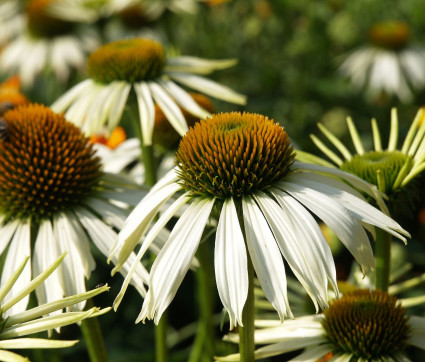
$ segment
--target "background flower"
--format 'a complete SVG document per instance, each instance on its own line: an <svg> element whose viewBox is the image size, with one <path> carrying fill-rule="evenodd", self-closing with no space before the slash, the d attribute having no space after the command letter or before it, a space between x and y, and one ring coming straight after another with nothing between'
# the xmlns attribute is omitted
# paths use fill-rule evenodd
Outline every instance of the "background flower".
<svg viewBox="0 0 425 362"><path fill-rule="evenodd" d="M95 262L91 252L91 241L106 256L117 235L117 231L123 224L128 212L129 205L134 197L143 193L136 184L118 175L103 173L100 159L96 156L92 147L79 129L46 107L34 103L7 111L3 116L7 131L0 143L0 252L6 254L1 279L2 283L6 282L26 256L33 255L32 264L26 266L21 277L22 283L29 282L32 273L38 274L64 252L68 252L69 256L59 269L60 275L50 279L36 292L40 303L45 303L62 297L85 292L85 280L95 268ZM147 272L141 264L137 266L136 273L140 283L137 287L140 293L145 294L143 284L147 279ZM24 298L19 306L20 310L25 309L28 298ZM16 293L17 286L12 287L12 294ZM85 303L80 303L75 307L82 308Z"/></svg>

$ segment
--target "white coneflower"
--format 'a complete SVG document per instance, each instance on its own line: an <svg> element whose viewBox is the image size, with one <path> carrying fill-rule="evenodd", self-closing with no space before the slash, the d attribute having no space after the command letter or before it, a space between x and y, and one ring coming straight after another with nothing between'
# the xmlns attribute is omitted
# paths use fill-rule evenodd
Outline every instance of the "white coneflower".
<svg viewBox="0 0 425 362"><path fill-rule="evenodd" d="M20 312L16 312L15 305L20 304L25 304L31 292L43 285L47 278L51 279L55 275L53 273L59 266L66 255L62 255L32 280L22 281L21 276L30 257L24 258L21 264L17 264L16 268L7 280L2 281L2 285L0 289L0 321L1 325L0 336L0 361L28 361L25 358L8 350L25 349L58 348L71 347L79 341L68 341L26 337L29 335L62 327L73 323L77 323L87 318L95 317L108 312L111 308L101 309L94 307L86 311L55 313L87 300L110 289L107 285L95 289L91 291L61 299L54 300L49 303Z"/></svg>
<svg viewBox="0 0 425 362"><path fill-rule="evenodd" d="M35 80L45 69L50 68L58 80L66 82L72 69L81 69L84 65L86 54L97 46L99 41L97 34L89 29L77 29L77 23L60 20L50 15L47 10L52 0L29 0L25 9L26 27L19 35L5 46L0 55L0 68L3 72L12 73L18 73L25 87L31 86Z"/></svg>
<svg viewBox="0 0 425 362"><path fill-rule="evenodd" d="M405 102L412 100L412 90L417 91L425 87L425 49L420 47L413 47L408 44L410 33L408 25L406 23L394 21L388 21L376 24L370 29L369 36L371 44L357 49L350 53L340 67L340 71L351 80L352 84L358 88L365 88L367 92L373 96L377 96L381 94L391 95L395 95Z"/></svg>
<svg viewBox="0 0 425 362"><path fill-rule="evenodd" d="M259 359L295 351L301 349L306 350L290 361L323 361L411 361L408 356L407 347L412 346L425 350L424 338L425 334L425 318L416 316L408 316L404 307L399 303L395 297L381 291L358 290L344 295L341 299L333 301L323 314L306 316L287 321L282 324L278 321L256 321L258 328L255 333L255 344L267 345L256 350L254 358ZM216 358L220 361L239 361L239 355ZM238 342L238 335L233 334L225 337L227 341Z"/></svg>
<svg viewBox="0 0 425 362"><path fill-rule="evenodd" d="M22 13L22 5L20 1L12 0L3 0L0 4L0 46L5 45L21 32L25 27L25 18Z"/></svg>
<svg viewBox="0 0 425 362"><path fill-rule="evenodd" d="M180 83L212 97L239 104L245 104L245 97L226 87L198 75L211 73L213 70L226 68L235 64L235 60L207 60L194 57L183 56L171 58L166 58L164 49L160 43L149 39L135 38L111 42L99 48L90 55L87 62L87 72L90 78L76 85L61 97L52 105L52 109L58 112L66 112L66 117L80 127L87 135L101 132L105 122L109 131L113 130L118 124L121 118L131 90L134 89L139 109L139 115L144 145L152 145L155 114L154 102L161 108L168 120L180 135L185 134L188 129L185 119L179 106L202 119L210 113L197 104L187 92L176 83Z"/></svg>
<svg viewBox="0 0 425 362"><path fill-rule="evenodd" d="M397 212L403 211L411 211L412 208L410 204L412 196L416 196L416 192L412 191L415 187L413 180L425 170L425 134L424 109L421 108L417 113L401 146L399 146L399 123L396 109L392 109L391 114L390 134L388 141L384 145L376 120L372 118L373 150L367 150L363 143L351 118L347 118L347 123L355 152L350 151L342 142L325 127L319 123L319 128L336 150L334 151L314 135L310 135L314 143L332 162L325 161L318 157L299 151L298 156L299 160L308 161L331 167L336 167L344 171L352 173L368 182L377 186L381 191L386 193L389 199L388 204L392 210L397 209Z"/></svg>
<svg viewBox="0 0 425 362"><path fill-rule="evenodd" d="M151 226L138 254L139 259L158 233L184 204L188 207L178 219L167 241L152 266L149 287L138 321L155 318L156 324L172 300L189 267L209 218L219 214L215 245L215 269L218 292L222 302L229 314L231 326L241 325L241 317L248 290L247 262L250 258L264 293L282 319L286 314L291 315L287 298L284 258L317 306L328 306L328 283L338 294L334 261L329 247L311 211L329 225L366 271L374 267L373 253L364 227L377 226L402 239L400 233L407 234L397 223L364 201L355 190L342 182L322 174L338 176L372 194L367 184L356 177L334 169L294 162L294 153L287 134L282 127L266 117L255 114L233 112L219 114L198 123L183 137L176 155L177 168L159 181L128 217L111 255L118 256L117 270ZM182 195L153 222L162 205L180 191ZM131 277L130 272L114 305L117 306Z"/></svg>
<svg viewBox="0 0 425 362"><path fill-rule="evenodd" d="M57 280L51 279L45 282L45 291L38 293L39 303L47 302L61 297L76 294L85 291L85 280L96 266L90 250L90 242L94 243L103 254L107 255L117 236L117 232L123 225L135 196L143 194L139 187L118 175L104 173L100 162L88 140L76 126L66 121L62 115L57 115L47 107L35 104L30 104L7 111L1 118L5 129L0 138L0 253L7 251L1 279L2 284L7 281L26 255L32 255L32 273L37 274L64 252L70 253L60 268L61 277ZM140 263L137 267L138 290L144 296L143 284L149 275ZM25 284L31 277L31 267L28 263L21 278Z"/></svg>

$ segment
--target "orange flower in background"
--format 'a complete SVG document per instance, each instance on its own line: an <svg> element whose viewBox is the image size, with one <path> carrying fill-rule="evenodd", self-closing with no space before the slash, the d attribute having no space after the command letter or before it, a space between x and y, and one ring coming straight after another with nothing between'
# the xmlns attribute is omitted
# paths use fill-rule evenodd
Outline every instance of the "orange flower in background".
<svg viewBox="0 0 425 362"><path fill-rule="evenodd" d="M106 136L105 138L105 134L97 134L90 137L90 141L92 144L97 143L99 143L105 145L111 149L114 149L119 145L125 141L127 137L126 134L125 130L121 127L116 127L112 132L108 139Z"/></svg>
<svg viewBox="0 0 425 362"><path fill-rule="evenodd" d="M29 100L20 92L20 88L21 82L19 76L13 76L4 82L0 84L0 116L4 114L7 110L12 109L18 106L28 104Z"/></svg>

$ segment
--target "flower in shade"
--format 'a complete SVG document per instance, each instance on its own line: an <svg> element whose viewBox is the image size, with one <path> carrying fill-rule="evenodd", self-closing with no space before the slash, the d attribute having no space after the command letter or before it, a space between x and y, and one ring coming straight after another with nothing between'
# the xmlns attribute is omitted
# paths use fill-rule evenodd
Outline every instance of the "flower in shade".
<svg viewBox="0 0 425 362"><path fill-rule="evenodd" d="M425 350L425 318L416 316L408 316L404 307L398 302L397 298L379 290L372 291L366 290L360 290L344 295L341 299L332 301L328 309L324 310L323 314L306 316L288 321L282 324L278 321L262 320L256 321L258 327L255 332L255 344L267 344L255 351L255 358L259 359L295 351L306 348L304 352L295 357L294 361L317 361L321 360L342 361L410 361L406 348L412 346ZM220 361L239 361L239 354L216 359ZM229 341L238 342L239 337L232 333L224 338Z"/></svg>
<svg viewBox="0 0 425 362"><path fill-rule="evenodd" d="M412 91L417 91L425 88L425 49L420 47L414 47L409 44L410 31L407 23L396 21L380 22L371 27L369 33L370 45L362 47L350 53L342 64L340 68L341 73L348 77L353 85L358 88L364 88L371 96L377 96L382 94L389 95L395 95L402 101L406 102L412 99Z"/></svg>
<svg viewBox="0 0 425 362"><path fill-rule="evenodd" d="M90 78L76 85L61 97L52 105L52 109L58 112L66 111L66 117L80 127L87 134L99 133L106 122L109 131L113 130L120 121L131 90L134 90L139 110L139 116L144 144L149 146L152 142L155 114L154 102L160 107L171 124L181 136L185 134L188 128L183 114L179 106L200 118L205 118L209 113L195 102L189 94L181 87L177 83L184 85L216 98L239 104L245 104L245 97L224 86L200 76L197 74L208 74L217 69L223 69L235 64L235 60L207 60L194 57L182 56L166 59L164 47L159 43L149 39L135 38L111 42L99 48L90 55L87 61L87 72Z"/></svg>
<svg viewBox="0 0 425 362"><path fill-rule="evenodd" d="M84 66L85 54L97 46L99 37L89 29L78 29L77 23L62 20L54 17L48 11L49 6L55 0L31 0L26 3L25 13L26 26L20 34L3 48L0 57L0 68L3 72L19 74L24 86L32 86L37 76L50 67L56 78L63 82L68 80L71 69L80 69Z"/></svg>
<svg viewBox="0 0 425 362"><path fill-rule="evenodd" d="M80 20L78 21L92 22L97 20L102 17L109 17L124 12L128 12L128 15L131 16L130 11L134 12L133 17L142 20L138 17L141 13L146 20L152 21L158 18L167 10L177 13L188 13L193 14L197 11L199 0L157 0L153 1L135 0L108 0L104 1L80 0L62 0L53 2L49 8L50 13L59 18L70 21Z"/></svg>
<svg viewBox="0 0 425 362"><path fill-rule="evenodd" d="M373 150L367 151L351 118L347 118L347 124L356 153L352 153L345 145L324 126L319 123L319 128L337 152L328 147L315 135L311 136L314 143L332 162L327 161L315 156L299 151L297 157L302 160L332 167L337 167L342 170L354 174L368 182L377 186L380 190L388 195L388 205L392 212L411 212L413 199L417 196L417 184L414 179L425 170L425 135L424 109L421 108L417 113L400 148L398 147L399 131L399 123L396 109L391 110L391 122L389 140L385 146L382 141L376 120L372 118Z"/></svg>
<svg viewBox="0 0 425 362"><path fill-rule="evenodd" d="M130 214L110 255L119 257L114 271L118 270L144 234L148 231L136 258L141 257L157 234L184 204L188 207L178 219L167 241L152 266L148 291L138 320L153 319L157 323L177 292L195 254L205 227L211 217L218 215L214 258L217 286L220 298L230 317L230 326L241 325L241 318L248 291L247 263L250 258L264 293L281 318L292 313L288 306L284 258L317 307L327 307L329 285L337 293L335 266L330 249L316 221L310 212L314 213L331 227L360 264L365 272L374 267L373 253L365 229L372 230L371 226L377 226L402 239L409 234L390 218L368 204L352 187L334 178L339 177L369 193L374 194L367 183L354 176L335 169L294 162L295 153L283 128L266 117L256 114L234 112L217 114L194 125L182 139L176 154L177 167L158 182ZM131 277L129 273L115 302L117 306ZM172 196L180 193L179 197L164 210L160 209ZM160 210L162 215L156 221L155 217Z"/></svg>
<svg viewBox="0 0 425 362"><path fill-rule="evenodd" d="M44 282L56 270L66 255L62 255L32 280L23 282L21 276L30 257L24 258L21 264L17 264L17 269L11 274L9 279L2 282L0 290L0 361L28 361L25 358L8 350L23 349L61 348L74 346L79 341L69 341L26 337L29 335L62 327L70 324L77 323L87 318L96 317L108 312L110 308L101 309L94 307L86 311L57 313L76 304L89 299L110 289L107 285L100 287L88 292L56 300L22 312L14 312L14 306L24 299L28 299L29 294L37 288L42 287Z"/></svg>
<svg viewBox="0 0 425 362"><path fill-rule="evenodd" d="M2 0L0 4L0 46L2 46L11 40L23 30L25 26L24 16L22 14L22 6L21 1L11 0Z"/></svg>
<svg viewBox="0 0 425 362"><path fill-rule="evenodd" d="M88 278L95 267L95 262L89 249L92 241L103 254L107 255L117 236L117 232L123 225L128 214L129 204L143 193L138 186L119 175L104 173L100 162L88 140L76 126L66 121L63 115L56 114L44 105L30 104L7 111L2 117L7 129L0 140L0 255L7 252L1 278L2 285L7 281L25 257L32 254L32 265L26 264L21 276L22 284L29 283L32 274L38 274L65 252L69 254L59 269L60 276L51 278L45 282L45 292L37 294L39 303L45 303L62 297L85 292L85 278ZM147 277L146 271L140 263L136 271L137 287L142 296L145 292L143 284ZM28 299L24 299L20 306L23 310ZM19 286L13 286L11 293L16 294L15 288ZM82 308L84 304L80 303L78 307Z"/></svg>

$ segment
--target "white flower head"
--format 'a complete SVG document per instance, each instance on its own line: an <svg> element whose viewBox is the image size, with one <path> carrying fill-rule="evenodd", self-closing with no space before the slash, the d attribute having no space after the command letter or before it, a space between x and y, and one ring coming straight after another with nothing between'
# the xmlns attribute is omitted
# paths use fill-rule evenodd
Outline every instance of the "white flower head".
<svg viewBox="0 0 425 362"><path fill-rule="evenodd" d="M155 114L155 103L160 107L171 124L180 135L184 135L188 129L185 118L179 106L202 119L211 114L206 110L198 105L193 99L178 83L213 97L238 104L245 104L245 97L226 87L199 75L208 74L217 69L223 69L235 64L235 60L207 60L194 57L182 56L166 59L164 47L159 43L149 39L135 38L111 42L99 48L90 55L87 61L87 71L90 78L78 84L62 96L51 107L57 112L66 112L67 119L79 126L87 134L99 133L106 122L109 131L113 130L120 121L131 90L134 89L139 111L139 115L144 145L152 145Z"/></svg>
<svg viewBox="0 0 425 362"><path fill-rule="evenodd" d="M51 279L55 271L64 259L65 254L63 254L43 271L33 279L23 282L22 275L26 267L29 257L24 258L21 264L17 264L16 268L7 280L3 281L0 291L0 361L27 361L22 356L10 351L10 349L57 348L71 347L79 341L68 341L26 337L28 335L59 328L66 325L79 322L87 318L96 317L108 312L111 308L101 309L94 307L86 311L62 313L62 310L87 300L110 289L107 285L95 289L91 291L55 300L31 309L16 313L12 312L14 306L24 298L28 298L29 294L37 288L41 287L47 278Z"/></svg>
<svg viewBox="0 0 425 362"><path fill-rule="evenodd" d="M388 205L392 211L401 212L411 212L413 199L417 194L417 183L412 181L420 175L425 168L425 133L424 108L419 109L404 140L399 143L399 123L397 111L394 107L391 111L390 133L388 141L383 141L376 119L372 119L371 124L373 139L373 149L369 150L365 147L354 123L351 118L347 117L347 124L355 152L353 152L323 125L319 123L318 127L333 147L329 147L313 134L311 137L316 146L327 156L331 162L303 152L299 152L297 157L301 160L338 168L344 171L352 173L368 182L377 186L379 190L387 194L389 200ZM382 209L386 209L385 205L381 205Z"/></svg>
<svg viewBox="0 0 425 362"><path fill-rule="evenodd" d="M50 68L57 79L62 82L66 82L72 69L77 70L83 68L86 54L98 45L99 41L97 34L90 29L79 29L76 23L65 21L51 16L47 10L52 1L31 0L26 4L24 16L26 27L22 29L18 36L7 44L2 50L0 57L0 70L7 73L18 73L25 87L32 86L37 76L47 69Z"/></svg>
<svg viewBox="0 0 425 362"><path fill-rule="evenodd" d="M10 110L3 115L3 121L7 126L0 141L0 253L7 252L0 283L5 283L25 257L32 255L32 265L27 264L20 279L23 284L29 282L32 273L38 274L65 252L69 254L59 269L59 273L48 280L37 291L38 303L45 303L62 297L85 292L85 279L90 276L96 265L90 250L90 242L94 243L101 253L107 256L117 236L117 232L123 225L133 200L144 192L137 185L118 175L104 173L100 162L88 140L76 126L66 121L62 115L56 114L47 107L35 104L31 104ZM147 271L139 263L136 267L137 288L143 296L145 292L143 285L148 277ZM14 306L16 312L25 309L29 298L23 298L21 302ZM75 308L82 308L85 303L79 303ZM129 261L124 269L131 265ZM134 253L130 258L134 260Z"/></svg>
<svg viewBox="0 0 425 362"><path fill-rule="evenodd" d="M179 218L168 239L152 266L148 291L138 320L153 319L157 322L174 297L193 259L205 227L214 209L220 214L216 232L214 257L217 286L220 298L230 317L230 326L241 325L241 317L248 290L247 262L250 257L264 293L281 318L291 313L288 303L284 258L317 307L326 307L328 300L328 284L338 294L335 266L330 249L311 212L315 214L331 227L360 264L365 272L374 267L374 258L365 228L376 226L404 240L402 234L409 235L396 222L365 202L359 193L345 183L323 174L339 177L373 195L368 184L356 177L334 169L295 162L293 149L283 128L266 117L255 114L233 112L219 114L198 123L183 137L176 155L177 167L157 183L129 216L110 255L118 255L116 271L149 229L136 258L140 259L157 234L184 204L188 207ZM174 195L181 192L181 196L165 210L157 221L153 222L162 205ZM126 287L125 283L114 305L119 304ZM131 272L125 279L131 281Z"/></svg>
<svg viewBox="0 0 425 362"><path fill-rule="evenodd" d="M423 341L425 330L425 318L407 315L406 310L395 297L381 291L358 290L345 295L340 299L333 301L323 314L304 316L281 324L275 320L256 320L255 343L267 345L256 350L254 358L259 359L283 354L301 349L306 349L293 360L300 361L317 361L321 359L335 361L411 361L405 348L412 346L425 350L425 345ZM216 359L223 362L239 361L240 356L236 354ZM237 343L239 337L235 334L229 334L223 339Z"/></svg>
<svg viewBox="0 0 425 362"><path fill-rule="evenodd" d="M351 52L342 64L340 70L345 76L349 78L353 85L358 88L364 88L372 96L376 96L382 93L389 95L394 95L404 102L408 102L412 100L413 95L412 90L417 91L425 88L425 49L420 47L413 47L408 45L409 35L409 29L406 23L400 22L383 22L375 25L370 29L370 33L371 45L362 47Z"/></svg>

